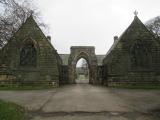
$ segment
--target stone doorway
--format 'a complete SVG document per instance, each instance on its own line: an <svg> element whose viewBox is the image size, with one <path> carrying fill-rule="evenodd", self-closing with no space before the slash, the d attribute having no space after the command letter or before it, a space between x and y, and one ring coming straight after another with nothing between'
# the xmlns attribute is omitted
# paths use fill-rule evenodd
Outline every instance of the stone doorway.
<svg viewBox="0 0 160 120"><path fill-rule="evenodd" d="M84 58L87 62L89 67L89 83L92 84L96 84L98 83L97 76L97 59L95 53L95 47L91 46L72 46L71 48L71 52L68 60L69 74L69 83L76 83L76 65L78 61L80 58Z"/></svg>

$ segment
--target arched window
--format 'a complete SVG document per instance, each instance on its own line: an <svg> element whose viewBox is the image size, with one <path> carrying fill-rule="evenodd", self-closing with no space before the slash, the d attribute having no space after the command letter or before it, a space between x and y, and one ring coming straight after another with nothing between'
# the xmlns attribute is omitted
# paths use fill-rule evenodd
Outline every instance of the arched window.
<svg viewBox="0 0 160 120"><path fill-rule="evenodd" d="M149 55L149 51L145 45L146 44L143 44L142 40L136 40L135 42L130 49L131 63L132 67L136 67L147 68L150 66L149 62L150 58Z"/></svg>
<svg viewBox="0 0 160 120"><path fill-rule="evenodd" d="M33 41L29 39L30 40L26 40L20 52L20 66L24 66L33 67L31 66L35 67L37 63L37 53L35 48L34 45Z"/></svg>

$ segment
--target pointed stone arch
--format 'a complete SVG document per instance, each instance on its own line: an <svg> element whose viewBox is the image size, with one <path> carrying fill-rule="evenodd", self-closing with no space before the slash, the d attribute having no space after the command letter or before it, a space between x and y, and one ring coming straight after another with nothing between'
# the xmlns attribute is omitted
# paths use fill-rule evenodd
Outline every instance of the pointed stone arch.
<svg viewBox="0 0 160 120"><path fill-rule="evenodd" d="M150 67L151 63L151 57L150 50L147 48L151 48L145 44L142 40L138 39L136 40L135 40L130 49L130 53L131 67L141 68L145 69L143 68L150 68L151 66Z"/></svg>
<svg viewBox="0 0 160 120"><path fill-rule="evenodd" d="M37 45L35 41L31 38L28 38L24 40L20 50L20 61L19 59L20 66L32 67L36 67L37 65Z"/></svg>
<svg viewBox="0 0 160 120"><path fill-rule="evenodd" d="M95 48L91 46L72 46L71 49L71 53L68 61L69 69L69 83L75 83L76 66L76 65L79 59L83 58L87 61L89 68L89 83L92 84L96 84L98 83L97 78L97 59L95 53Z"/></svg>

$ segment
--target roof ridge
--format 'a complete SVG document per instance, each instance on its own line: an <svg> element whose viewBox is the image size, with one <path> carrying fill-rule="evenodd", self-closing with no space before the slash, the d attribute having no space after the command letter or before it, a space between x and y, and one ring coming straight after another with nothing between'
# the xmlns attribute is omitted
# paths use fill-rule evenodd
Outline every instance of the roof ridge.
<svg viewBox="0 0 160 120"><path fill-rule="evenodd" d="M110 53L115 47L126 33L131 27L135 26L135 24L138 24L139 27L140 25L143 26L144 30L145 28L154 38L154 36L147 28L143 23L138 17L139 16L135 15L133 20L129 26L127 28L121 35L118 39L119 40L114 41L114 42L111 47L108 51L106 55L106 57L109 53L110 55Z"/></svg>

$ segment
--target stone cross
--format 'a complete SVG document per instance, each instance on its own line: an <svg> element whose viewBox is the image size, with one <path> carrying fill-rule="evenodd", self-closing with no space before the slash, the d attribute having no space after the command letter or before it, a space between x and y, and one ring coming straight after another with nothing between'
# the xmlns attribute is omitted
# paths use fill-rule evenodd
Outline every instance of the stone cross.
<svg viewBox="0 0 160 120"><path fill-rule="evenodd" d="M137 16L138 14L138 13L135 9L134 15Z"/></svg>

